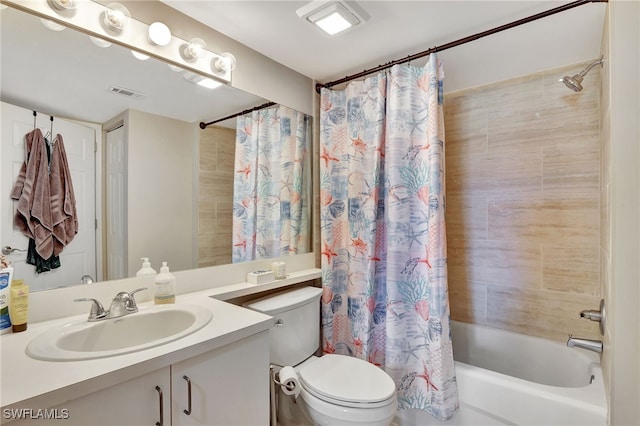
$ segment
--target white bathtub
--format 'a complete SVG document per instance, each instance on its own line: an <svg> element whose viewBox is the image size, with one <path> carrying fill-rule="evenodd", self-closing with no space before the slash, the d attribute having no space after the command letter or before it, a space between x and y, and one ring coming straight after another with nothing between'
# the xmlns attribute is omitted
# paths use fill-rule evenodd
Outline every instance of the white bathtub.
<svg viewBox="0 0 640 426"><path fill-rule="evenodd" d="M569 348L561 343L496 329L452 321L452 333L456 374L460 403L460 408L452 420L445 422L438 421L428 414L417 410L400 410L394 422L396 426L425 425L460 425L471 426L486 425L579 426L594 425L605 426L607 422L607 406L603 380L598 354L577 348Z"/></svg>

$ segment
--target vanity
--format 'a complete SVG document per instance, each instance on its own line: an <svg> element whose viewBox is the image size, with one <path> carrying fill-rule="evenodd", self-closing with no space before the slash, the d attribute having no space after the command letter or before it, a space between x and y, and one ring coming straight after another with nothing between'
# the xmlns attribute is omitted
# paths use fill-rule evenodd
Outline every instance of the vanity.
<svg viewBox="0 0 640 426"><path fill-rule="evenodd" d="M161 309L201 309L211 313L211 319L192 333L163 344L127 353L88 359L52 360L34 359L26 353L27 346L43 333L53 333L69 323L85 323L89 310L88 304L72 302L73 297L94 297L105 303L119 291L131 291L141 284L135 278L56 290L58 299L70 302L67 306L59 305L72 315L29 323L28 330L21 333L8 333L0 337L2 422L21 426L33 424L96 425L267 425L269 421L269 329L274 325L272 317L226 302L231 299L246 297L299 284L319 278L321 271L313 266L313 253L289 261L293 269L286 279L258 285L245 282L239 278L260 265L260 261L227 266L176 272L177 281L185 292L177 296L175 305L159 306L153 304L149 292L137 292L139 312L122 318L131 318ZM37 293L33 293L31 310L45 311ZM53 301L50 293L46 303Z"/></svg>
<svg viewBox="0 0 640 426"><path fill-rule="evenodd" d="M2 335L2 399L3 423L16 418L15 425L42 424L42 418L58 419L59 424L72 425L196 425L267 424L269 417L268 393L269 349L268 329L272 326L272 318L209 297L210 291L179 296L176 305L195 305L209 310L213 315L208 324L189 335L169 343L133 353L89 360L47 361L33 359L25 353L26 346L37 335L71 322L86 320L86 315L76 315L67 318L31 324L26 332ZM150 301L140 305L140 314L153 307ZM245 403L250 403L250 411L245 408Z"/></svg>

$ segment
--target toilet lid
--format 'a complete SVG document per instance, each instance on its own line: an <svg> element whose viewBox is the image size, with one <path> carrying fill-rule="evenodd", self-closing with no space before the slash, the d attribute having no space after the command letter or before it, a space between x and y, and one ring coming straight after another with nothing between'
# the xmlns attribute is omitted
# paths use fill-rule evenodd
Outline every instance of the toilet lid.
<svg viewBox="0 0 640 426"><path fill-rule="evenodd" d="M395 394L395 385L392 379L381 369L363 360L343 355L328 354L323 356L301 369L298 374L303 385L319 397L325 397L331 400L360 404L381 402L390 399Z"/></svg>

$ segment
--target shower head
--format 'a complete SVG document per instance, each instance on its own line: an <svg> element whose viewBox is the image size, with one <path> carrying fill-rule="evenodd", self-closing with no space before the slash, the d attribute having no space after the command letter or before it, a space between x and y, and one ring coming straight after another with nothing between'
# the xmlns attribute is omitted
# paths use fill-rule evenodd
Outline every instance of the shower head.
<svg viewBox="0 0 640 426"><path fill-rule="evenodd" d="M575 92L579 92L583 90L582 82L587 73L595 66L599 64L602 65L603 63L603 57L595 61L590 64L583 70L579 73L572 76L565 76L560 80L570 89Z"/></svg>

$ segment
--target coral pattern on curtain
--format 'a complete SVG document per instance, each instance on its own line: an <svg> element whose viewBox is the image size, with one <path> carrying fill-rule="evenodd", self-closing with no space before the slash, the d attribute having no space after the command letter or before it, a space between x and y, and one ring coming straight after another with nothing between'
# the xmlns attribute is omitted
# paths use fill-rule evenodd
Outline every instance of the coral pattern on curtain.
<svg viewBox="0 0 640 426"><path fill-rule="evenodd" d="M298 248L309 247L309 222L307 205L309 201L308 189L310 176L309 167L305 167L309 149L310 121L307 115L287 107L279 105L255 111L237 118L236 143L234 177L232 261L238 262L298 253Z"/></svg>
<svg viewBox="0 0 640 426"><path fill-rule="evenodd" d="M425 68L396 64L389 73L350 83L344 91L323 90L321 94L320 132L320 183L323 292L322 302L323 352L349 355L364 359L384 369L396 382L399 407L425 410L442 420L450 419L458 408L458 402L449 321L445 224L444 217L444 125L442 98L442 66L432 54Z"/></svg>

